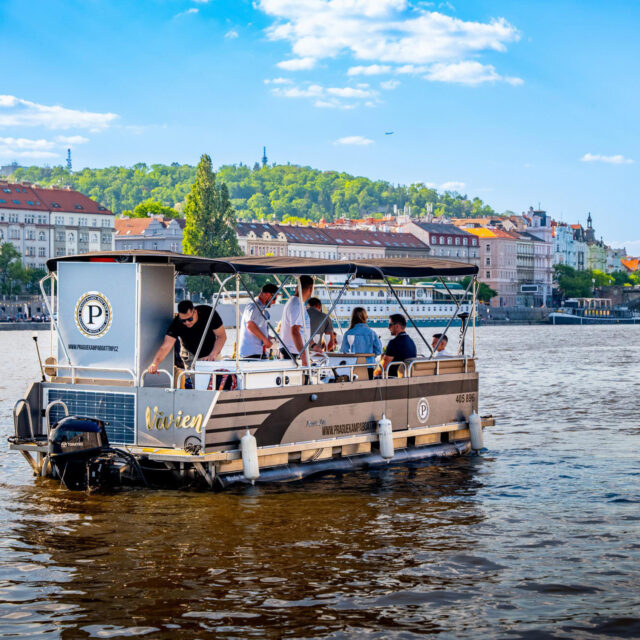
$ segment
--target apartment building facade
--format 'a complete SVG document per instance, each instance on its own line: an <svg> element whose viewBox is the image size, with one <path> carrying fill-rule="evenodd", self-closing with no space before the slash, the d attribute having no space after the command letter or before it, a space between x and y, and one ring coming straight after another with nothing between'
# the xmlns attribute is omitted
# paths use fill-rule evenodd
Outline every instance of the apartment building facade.
<svg viewBox="0 0 640 640"><path fill-rule="evenodd" d="M165 218L161 216L151 216L147 218L135 218L121 217L115 220L115 250L158 250L182 253L182 247L184 219Z"/></svg>
<svg viewBox="0 0 640 640"><path fill-rule="evenodd" d="M425 222L418 220L411 220L400 227L402 231L413 235L419 239L431 249L430 255L433 257L456 260L480 266L480 254L478 238L471 234L464 228L448 223Z"/></svg>
<svg viewBox="0 0 640 640"><path fill-rule="evenodd" d="M11 242L20 254L24 265L32 268L45 269L48 258L87 252L112 250L114 246L114 214L105 207L80 193L70 189L42 188L26 183L16 184L0 181L0 242Z"/></svg>

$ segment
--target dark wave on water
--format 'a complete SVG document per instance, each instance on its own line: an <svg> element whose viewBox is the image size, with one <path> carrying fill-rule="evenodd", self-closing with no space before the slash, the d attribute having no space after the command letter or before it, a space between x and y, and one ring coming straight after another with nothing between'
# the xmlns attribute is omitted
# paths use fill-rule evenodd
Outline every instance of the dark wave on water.
<svg viewBox="0 0 640 640"><path fill-rule="evenodd" d="M0 444L0 637L45 638L204 638L214 634L223 638L415 638L433 635L442 638L640 638L640 354L639 327L487 327L480 330L481 409L497 417L497 426L486 432L486 453L428 466L387 468L381 472L333 476L290 485L239 489L220 494L131 490L108 495L74 494L61 489L55 481L34 479L19 453L9 453L4 436L11 434L11 408L38 370L29 334L0 333L0 349L10 367L0 381L0 418L4 443Z"/></svg>

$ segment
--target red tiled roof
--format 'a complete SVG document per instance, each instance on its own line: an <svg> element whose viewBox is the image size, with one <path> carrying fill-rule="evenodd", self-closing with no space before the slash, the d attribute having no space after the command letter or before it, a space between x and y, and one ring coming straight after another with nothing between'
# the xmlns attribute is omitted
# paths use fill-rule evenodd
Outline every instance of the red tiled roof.
<svg viewBox="0 0 640 640"><path fill-rule="evenodd" d="M101 205L85 195L73 190L49 188L33 188L34 192L47 204L51 211L58 211L70 213L82 213L112 215L111 211Z"/></svg>
<svg viewBox="0 0 640 640"><path fill-rule="evenodd" d="M0 185L0 208L26 210L45 211L49 211L48 204L44 202L35 190L29 186L18 184L13 184L2 182Z"/></svg>
<svg viewBox="0 0 640 640"><path fill-rule="evenodd" d="M324 233L334 240L339 246L353 246L376 247L382 248L389 247L423 249L428 251L428 246L412 234L406 233L386 232L355 229L325 228Z"/></svg>
<svg viewBox="0 0 640 640"><path fill-rule="evenodd" d="M271 227L276 230L276 234L280 232L284 233L289 243L308 244L319 244L330 245L335 244L330 237L328 237L324 231L318 228L307 226L299 226L272 224Z"/></svg>
<svg viewBox="0 0 640 640"><path fill-rule="evenodd" d="M116 218L115 221L116 236L133 235L142 235L151 222L155 220L161 222L166 229L173 220L172 218L165 218L161 219L157 217L147 217L145 218ZM176 219L176 221L182 229L184 225L179 224L184 221L180 219Z"/></svg>
<svg viewBox="0 0 640 640"><path fill-rule="evenodd" d="M74 190L35 187L30 185L0 182L0 208L43 211L113 215L111 211L84 195Z"/></svg>

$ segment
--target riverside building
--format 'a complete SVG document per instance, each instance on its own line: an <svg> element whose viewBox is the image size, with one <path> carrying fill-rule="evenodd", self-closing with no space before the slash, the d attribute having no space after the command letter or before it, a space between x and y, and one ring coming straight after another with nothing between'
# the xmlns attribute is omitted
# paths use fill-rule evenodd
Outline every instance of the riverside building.
<svg viewBox="0 0 640 640"><path fill-rule="evenodd" d="M30 268L46 269L46 261L50 258L89 252L114 250L114 214L105 207L84 195L69 188L43 188L27 183L16 184L0 181L0 243L11 242L21 255L23 264Z"/></svg>

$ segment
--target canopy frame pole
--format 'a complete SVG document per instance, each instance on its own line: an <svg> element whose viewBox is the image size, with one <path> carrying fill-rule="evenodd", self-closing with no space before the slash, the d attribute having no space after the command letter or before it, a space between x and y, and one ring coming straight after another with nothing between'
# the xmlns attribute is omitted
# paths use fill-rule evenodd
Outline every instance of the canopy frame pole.
<svg viewBox="0 0 640 640"><path fill-rule="evenodd" d="M334 317L342 338L344 338L344 333L336 308L333 312ZM328 282L327 284L326 278L321 279L324 286L328 296L330 304L332 305L332 310L335 305L333 305L333 301L329 287ZM327 317L329 316L331 312L327 312Z"/></svg>
<svg viewBox="0 0 640 640"><path fill-rule="evenodd" d="M298 297L301 309L301 320L302 322L301 331L303 338L304 334L305 323L304 314L307 313L305 307L305 302L302 298L302 294L301 275L296 275ZM308 347L311 340L311 335L305 344L303 344L303 348L299 355L305 354L307 362L307 372L309 383L310 385L312 374L310 356ZM309 328L311 333L310 321L309 323ZM291 356L295 355L289 352Z"/></svg>
<svg viewBox="0 0 640 640"><path fill-rule="evenodd" d="M399 305L424 343L428 348L431 353L431 358L433 355L433 349L425 338L413 319L412 317L406 309L389 280L387 276L380 269L379 271L383 280L384 280L394 296Z"/></svg>
<svg viewBox="0 0 640 640"><path fill-rule="evenodd" d="M283 293L283 296L286 295L288 300L291 296L291 294L285 289L284 288L285 284L288 282L290 275L287 275L287 278L284 279L284 282L281 282L280 278L277 275L273 274L274 279L275 279Z"/></svg>
<svg viewBox="0 0 640 640"><path fill-rule="evenodd" d="M236 373L240 372L239 371L239 356L240 346L239 342L240 336L239 326L240 324L240 308L239 304L240 282L240 277L237 272L235 276L236 294L235 304L236 328L236 334L235 357Z"/></svg>
<svg viewBox="0 0 640 640"><path fill-rule="evenodd" d="M55 315L56 308L54 296L55 296L55 288L54 284L57 280L56 276L52 272L43 277L39 282L39 287L44 301L50 316L51 323L55 329L58 341L61 345L68 362L72 379L75 383L74 367L65 342L61 335ZM44 288L44 285L47 280L52 280L51 291L52 298L50 303Z"/></svg>
<svg viewBox="0 0 640 640"><path fill-rule="evenodd" d="M479 285L476 274L473 278L474 284L472 290L472 320L473 324L472 329L472 350L473 358L477 357L476 356L476 327L477 305L477 297Z"/></svg>
<svg viewBox="0 0 640 640"><path fill-rule="evenodd" d="M208 331L212 321L221 296L222 292L225 288L227 282L235 276L232 274L223 281L216 297L215 303L213 306L212 311L207 322L191 366L191 369L194 370L197 362Z"/></svg>
<svg viewBox="0 0 640 640"><path fill-rule="evenodd" d="M241 274L239 274L242 283L251 300L266 321L268 326L273 332L275 336L286 351L290 353L285 344L269 319L265 314L258 304L256 299L250 290ZM275 300L280 291L281 291L291 276L288 274L274 295L272 300ZM294 354L290 354L293 358L296 365L298 365L297 359L295 358ZM280 280L276 277L274 278L280 282ZM236 327L236 331L238 331L238 327Z"/></svg>
<svg viewBox="0 0 640 640"><path fill-rule="evenodd" d="M450 327L456 315L460 308L460 305L455 298L440 275L438 278L445 288L452 299L456 305L456 309L450 318L444 330L441 334L439 339L437 340L436 344L433 348L431 357L428 359L432 359L434 354L437 353L437 350L442 340L446 334ZM475 279L472 278L466 288L463 296L461 297L464 299Z"/></svg>
<svg viewBox="0 0 640 640"><path fill-rule="evenodd" d="M352 273L348 275L343 286L336 299L332 304L330 310L324 315L323 320L320 324L329 317L335 308L350 283L356 275ZM309 345L312 341L314 336L310 336L303 349L307 349Z"/></svg>

